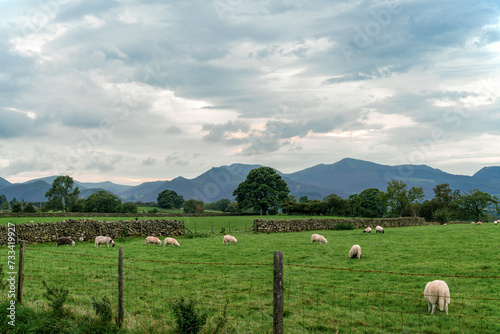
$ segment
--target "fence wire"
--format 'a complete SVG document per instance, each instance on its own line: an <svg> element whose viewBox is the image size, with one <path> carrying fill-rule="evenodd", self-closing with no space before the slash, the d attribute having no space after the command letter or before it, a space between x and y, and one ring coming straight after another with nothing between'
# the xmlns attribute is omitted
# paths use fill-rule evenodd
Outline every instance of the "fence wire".
<svg viewBox="0 0 500 334"><path fill-rule="evenodd" d="M437 310L432 317L427 311L427 306L422 293L391 291L389 283L387 291L357 289L355 283L346 282L342 286L316 283L313 279L306 281L294 279L293 271L308 270L312 272L329 271L334 275L339 272L352 271L353 277L359 272L370 275L390 274L401 276L432 276L425 273L417 274L309 266L286 263L284 274L284 333L500 333L500 302L497 276L443 276L463 280L471 278L491 281L493 294L483 297L452 295L449 315ZM268 263L217 263L130 259L125 258L124 262L124 290L125 328L151 333L167 332L175 328L175 320L170 307L170 303L181 298L195 301L198 309L208 317L203 333L271 333L273 318L273 265ZM72 253L27 247L25 258L24 304L39 308L48 308L44 293L43 280L50 286L66 287L71 291L66 304L74 313L88 317L96 316L91 301L107 296L116 311L118 284L118 259L113 257ZM43 253L51 253L49 262Z"/></svg>

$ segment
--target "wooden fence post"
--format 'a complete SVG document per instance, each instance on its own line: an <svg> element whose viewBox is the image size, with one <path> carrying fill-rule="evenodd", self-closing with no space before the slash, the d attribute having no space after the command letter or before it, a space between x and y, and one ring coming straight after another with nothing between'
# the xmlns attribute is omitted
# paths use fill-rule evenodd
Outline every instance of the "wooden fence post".
<svg viewBox="0 0 500 334"><path fill-rule="evenodd" d="M119 249L118 266L118 326L121 328L123 325L124 318L123 297L123 248L122 245Z"/></svg>
<svg viewBox="0 0 500 334"><path fill-rule="evenodd" d="M231 223L229 220L229 233L231 233Z"/></svg>
<svg viewBox="0 0 500 334"><path fill-rule="evenodd" d="M283 270L284 272L283 251L274 251L274 272L273 295L273 334L284 334L283 323L284 298L283 289Z"/></svg>
<svg viewBox="0 0 500 334"><path fill-rule="evenodd" d="M17 302L20 306L22 303L23 288L24 278L24 265L25 245L25 240L21 240L20 243L19 259L18 278L17 300Z"/></svg>
<svg viewBox="0 0 500 334"><path fill-rule="evenodd" d="M213 220L211 223L212 231L212 235L214 233Z"/></svg>

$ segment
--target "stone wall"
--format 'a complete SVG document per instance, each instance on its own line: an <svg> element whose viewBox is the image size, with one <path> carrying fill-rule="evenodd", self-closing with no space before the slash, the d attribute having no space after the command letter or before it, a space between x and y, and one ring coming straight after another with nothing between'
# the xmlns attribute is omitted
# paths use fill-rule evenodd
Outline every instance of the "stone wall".
<svg viewBox="0 0 500 334"><path fill-rule="evenodd" d="M96 221L89 219L69 219L58 222L53 222L30 224L24 224L10 225L15 227L16 241L25 240L29 243L54 242L60 237L71 236L77 243L82 236L85 240L93 240L97 236L101 235L108 236L114 239L124 236L176 236L184 234L184 224L176 220L146 220L102 221ZM0 244L7 244L8 226L0 226Z"/></svg>
<svg viewBox="0 0 500 334"><path fill-rule="evenodd" d="M363 229L369 226L373 228L378 225L385 227L394 227L411 226L428 225L433 223L426 222L424 218L403 217L401 218L362 219L335 219L331 218L319 219L303 219L281 220L275 220L255 219L252 230L258 232L266 233L271 232L281 233L286 232L293 232L315 230L335 230L338 223L350 223L357 229L361 228Z"/></svg>

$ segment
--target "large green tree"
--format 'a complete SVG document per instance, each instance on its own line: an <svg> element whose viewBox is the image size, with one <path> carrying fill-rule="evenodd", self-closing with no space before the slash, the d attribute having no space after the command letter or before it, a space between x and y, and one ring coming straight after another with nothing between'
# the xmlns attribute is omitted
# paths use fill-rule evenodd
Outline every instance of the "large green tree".
<svg viewBox="0 0 500 334"><path fill-rule="evenodd" d="M93 194L88 197L85 201L85 211L88 212L109 213L113 213L122 212L122 203L120 199L115 195L111 193L104 190L100 190Z"/></svg>
<svg viewBox="0 0 500 334"><path fill-rule="evenodd" d="M383 192L376 188L369 188L362 191L359 195L359 215L363 217L373 218L378 217L383 217L387 210L387 205L384 199Z"/></svg>
<svg viewBox="0 0 500 334"><path fill-rule="evenodd" d="M157 198L158 205L162 208L169 209L175 209L183 207L184 199L182 195L178 195L175 191L166 189L161 192L160 192Z"/></svg>
<svg viewBox="0 0 500 334"><path fill-rule="evenodd" d="M471 217L477 222L485 215L486 208L490 205L495 205L497 212L500 213L499 203L499 199L497 197L481 191L477 188L463 195L459 196L458 203L459 207L464 215Z"/></svg>
<svg viewBox="0 0 500 334"><path fill-rule="evenodd" d="M444 183L436 185L433 189L435 195L433 200L434 200L436 205L438 209L446 208L453 209L456 205L456 201L460 195L460 190L454 190L454 191L450 188L448 183Z"/></svg>
<svg viewBox="0 0 500 334"><path fill-rule="evenodd" d="M77 202L80 192L79 187L74 187L74 183L73 179L69 176L58 176L53 182L51 187L45 194L45 196L48 200L46 207L49 210L61 210L67 212Z"/></svg>
<svg viewBox="0 0 500 334"><path fill-rule="evenodd" d="M281 206L288 199L288 195L290 191L287 184L273 168L269 167L260 167L250 171L247 176L246 180L239 184L237 188L233 191L233 196L236 196L236 200L240 209L254 208L260 210L262 215L266 215L269 209Z"/></svg>
<svg viewBox="0 0 500 334"><path fill-rule="evenodd" d="M204 212L203 205L204 205L203 201L192 199L188 199L190 200L185 201L183 205L183 212L186 213L202 213Z"/></svg>
<svg viewBox="0 0 500 334"><path fill-rule="evenodd" d="M409 189L407 184L403 181L394 179L388 182L386 191L385 195L388 204L390 208L390 213L394 215L402 216L405 209L412 209L414 215L417 215L414 209L417 206L411 206L418 201L424 199L424 193L422 187L413 187Z"/></svg>
<svg viewBox="0 0 500 334"><path fill-rule="evenodd" d="M322 200L326 203L327 209L328 214L332 215L336 215L340 216L344 214L346 210L346 200L339 196L339 195L333 193L327 196Z"/></svg>

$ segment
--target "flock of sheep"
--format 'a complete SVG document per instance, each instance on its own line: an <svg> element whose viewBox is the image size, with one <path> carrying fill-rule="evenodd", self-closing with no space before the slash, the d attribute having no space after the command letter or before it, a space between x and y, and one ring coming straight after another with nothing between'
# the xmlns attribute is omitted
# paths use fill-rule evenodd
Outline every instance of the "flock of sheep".
<svg viewBox="0 0 500 334"><path fill-rule="evenodd" d="M438 305L440 310L441 311L445 310L448 316L448 305L450 302L450 293L448 285L444 281L440 280L433 280L435 281L428 282L424 290L424 297L428 304L428 311L430 311L433 315L435 310L436 305ZM349 257L361 259L361 246L357 245L353 245L349 251ZM318 242L321 244L326 244L328 243L327 239L323 236L319 234L313 234L311 237L311 243ZM376 233L385 233L384 229L380 226L375 226ZM362 233L371 233L371 227L367 227ZM497 225L497 221L494 221L495 225Z"/></svg>
<svg viewBox="0 0 500 334"><path fill-rule="evenodd" d="M115 245L114 241L109 237L107 236L97 236L95 239L95 247L99 249L101 244L107 245L108 249L110 244L113 248ZM75 241L70 238L72 237L62 237L57 240L57 242L56 246L65 245L70 245L75 246ZM84 241L81 239L80 237L80 241Z"/></svg>
<svg viewBox="0 0 500 334"><path fill-rule="evenodd" d="M97 236L95 239L95 247L99 249L101 244L107 245L108 249L110 244L113 248L115 245L114 241L110 237L106 236ZM75 241L70 238L72 237L62 237L57 240L56 246L65 245L70 245L75 246ZM158 237L152 236L148 236L145 240L146 245L153 244L157 244L161 245L162 241ZM167 245L180 246L179 242L175 238L169 237L164 238L164 247ZM234 236L228 235L223 236L223 244L237 244L237 240ZM81 237L79 241L83 241Z"/></svg>
<svg viewBox="0 0 500 334"><path fill-rule="evenodd" d="M356 258L360 259L361 257L361 249L360 245L357 245L357 244L352 246L349 252L349 257L352 258ZM328 243L327 239L323 236L318 234L313 234L311 237L311 243L318 242L321 244L326 244ZM380 226L376 226L375 231L376 229L376 233L385 233L385 230ZM371 233L371 227L367 227L363 232L364 233Z"/></svg>
<svg viewBox="0 0 500 334"><path fill-rule="evenodd" d="M153 244L157 244L161 245L162 241L158 238L153 236L148 236L145 241L146 245ZM181 247L180 246L179 242L175 239L170 237L166 237L164 241L164 247L167 245L177 246ZM225 235L223 238L223 244L229 244L234 243L232 244L237 244L237 239L233 236L229 235Z"/></svg>
<svg viewBox="0 0 500 334"><path fill-rule="evenodd" d="M484 224L480 221L476 222L472 221L474 222L471 222L471 224L480 225ZM492 223L494 223L494 225L498 225L498 220L496 220Z"/></svg>
<svg viewBox="0 0 500 334"><path fill-rule="evenodd" d="M447 283L441 280L435 280L428 283L427 284L424 290L424 297L428 304L428 309L433 315L436 305L438 305L440 310L441 311L445 310L448 316L448 305L450 302L450 293ZM105 245L109 248L110 244L113 248L115 245L114 241L109 236L99 236L95 238L95 247L100 249L100 245ZM360 245L357 244L352 246L349 252L349 257L360 259L362 254ZM57 246L64 245L75 245L75 241L72 240L71 237L62 237L57 240ZM318 242L321 244L327 244L328 242L326 238L319 234L312 234L311 239L311 243ZM163 242L164 247L168 245L181 247L179 243L175 238L170 237L166 237ZM145 240L146 245L153 244L157 244L161 245L162 241L158 238L154 236L148 236ZM234 236L228 235L224 235L223 240L223 244L237 244L237 240ZM384 229L380 226L375 226L376 233L385 233ZM362 233L371 233L371 227L367 227ZM471 224L482 225L482 222L473 223ZM494 225L498 225L498 221L494 221Z"/></svg>

